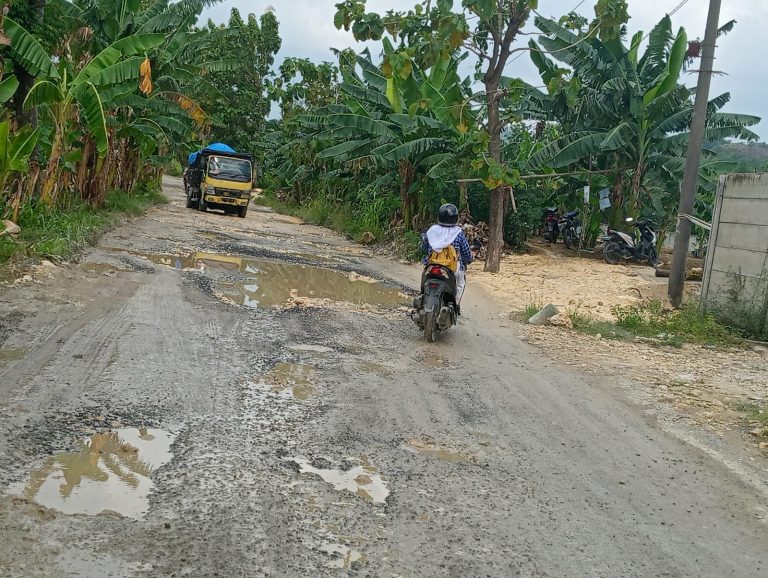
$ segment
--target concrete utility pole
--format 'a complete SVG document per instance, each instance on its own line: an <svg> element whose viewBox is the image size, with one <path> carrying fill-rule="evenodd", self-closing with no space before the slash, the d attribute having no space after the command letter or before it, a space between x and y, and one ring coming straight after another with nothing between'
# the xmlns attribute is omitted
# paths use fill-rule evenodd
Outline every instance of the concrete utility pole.
<svg viewBox="0 0 768 578"><path fill-rule="evenodd" d="M721 6L721 0L710 0L709 12L702 49L702 56L687 154L684 177L681 193L679 214L692 215L696 194L701 152L705 128L708 101L713 70ZM671 267L668 293L673 306L678 307L682 304L691 229L691 222L686 217L678 217L678 222L674 246L674 253Z"/></svg>

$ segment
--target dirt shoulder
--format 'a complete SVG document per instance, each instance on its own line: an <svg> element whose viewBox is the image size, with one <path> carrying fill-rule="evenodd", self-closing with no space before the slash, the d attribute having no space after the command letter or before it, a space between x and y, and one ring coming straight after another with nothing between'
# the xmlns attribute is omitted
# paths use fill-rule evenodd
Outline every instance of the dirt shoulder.
<svg viewBox="0 0 768 578"><path fill-rule="evenodd" d="M737 408L753 403L761 404L768 400L768 347L728 348L687 344L679 348L638 341L615 340L603 335L588 335L561 327L537 327L520 324L521 337L551 358L589 374L614 380L629 390L655 400L659 408L672 410L673 419L704 430L720 439L757 449L765 440L747 433L760 425L752 421ZM598 321L616 321L611 311L616 306L626 307L653 300L666 301L667 279L657 278L650 267L635 265L613 266L592 257L579 258L559 248L535 245L531 254L504 256L500 275L490 275L479 270L472 272L470 281L481 285L501 307L503 318L515 318L530 305L555 304L561 311L576 312ZM699 283L687 283L687 291L692 297L698 293Z"/></svg>

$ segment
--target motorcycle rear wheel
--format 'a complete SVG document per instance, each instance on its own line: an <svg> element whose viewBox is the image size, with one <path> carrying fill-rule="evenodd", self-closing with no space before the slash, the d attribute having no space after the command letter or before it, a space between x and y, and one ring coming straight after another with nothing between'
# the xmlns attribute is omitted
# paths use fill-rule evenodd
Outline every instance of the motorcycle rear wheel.
<svg viewBox="0 0 768 578"><path fill-rule="evenodd" d="M659 265L658 254L654 246L650 250L648 258L648 264L652 267L656 268Z"/></svg>
<svg viewBox="0 0 768 578"><path fill-rule="evenodd" d="M434 310L428 311L425 315L424 334L427 341L431 343L434 343L436 339L437 327L437 318L436 314Z"/></svg>
<svg viewBox="0 0 768 578"><path fill-rule="evenodd" d="M567 229L564 234L564 242L567 249L572 250L578 247L578 237L573 229Z"/></svg>
<svg viewBox="0 0 768 578"><path fill-rule="evenodd" d="M605 244L604 249L604 258L607 263L615 265L621 263L623 259L623 253L620 246L615 241L610 241Z"/></svg>

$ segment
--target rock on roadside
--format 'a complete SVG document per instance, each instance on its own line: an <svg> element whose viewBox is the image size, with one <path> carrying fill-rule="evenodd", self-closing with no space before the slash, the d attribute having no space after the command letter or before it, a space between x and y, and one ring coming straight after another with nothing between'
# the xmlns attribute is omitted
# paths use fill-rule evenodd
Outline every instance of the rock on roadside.
<svg viewBox="0 0 768 578"><path fill-rule="evenodd" d="M532 325L542 326L548 324L550 320L554 317L559 314L559 311L555 305L549 304L543 308L529 319L528 323Z"/></svg>

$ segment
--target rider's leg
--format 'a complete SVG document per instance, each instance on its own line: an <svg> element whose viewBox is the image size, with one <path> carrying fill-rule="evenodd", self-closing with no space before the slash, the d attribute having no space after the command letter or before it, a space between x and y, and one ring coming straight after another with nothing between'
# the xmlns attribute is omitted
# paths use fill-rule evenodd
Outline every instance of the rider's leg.
<svg viewBox="0 0 768 578"><path fill-rule="evenodd" d="M455 275L456 279L457 289L456 296L456 300L457 304L460 304L466 285L466 276L465 271L461 265Z"/></svg>

